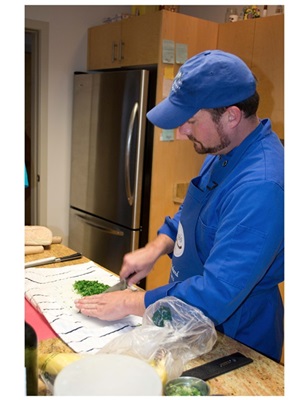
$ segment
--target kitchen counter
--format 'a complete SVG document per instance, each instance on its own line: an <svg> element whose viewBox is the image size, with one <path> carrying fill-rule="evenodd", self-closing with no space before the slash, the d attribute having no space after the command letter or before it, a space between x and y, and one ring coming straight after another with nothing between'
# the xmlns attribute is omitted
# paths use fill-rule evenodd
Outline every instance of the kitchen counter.
<svg viewBox="0 0 308 400"><path fill-rule="evenodd" d="M212 395L218 394L230 396L284 396L284 366L275 362L242 344L218 332L218 338L214 347L210 352L191 361L184 368L189 369L207 362L238 352L254 360L252 363L207 381L210 387ZM53 256L61 257L76 252L61 244L53 244L48 248L43 253L25 256L25 262ZM45 353L56 352L73 352L58 336L50 339L39 340L39 352ZM72 265L84 263L90 261L85 256L78 260L70 261L42 266L47 268ZM39 381L39 395L46 395L46 389L43 382Z"/></svg>

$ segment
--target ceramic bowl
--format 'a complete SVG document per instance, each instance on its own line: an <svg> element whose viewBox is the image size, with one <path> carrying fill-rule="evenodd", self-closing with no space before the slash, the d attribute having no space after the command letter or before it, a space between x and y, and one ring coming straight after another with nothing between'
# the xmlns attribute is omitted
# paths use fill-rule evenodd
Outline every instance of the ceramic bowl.
<svg viewBox="0 0 308 400"><path fill-rule="evenodd" d="M163 386L159 376L153 367L144 361L127 355L107 354L98 354L88 356L72 363L62 369L55 379L53 394L61 396L88 396L92 395L103 396L162 396Z"/></svg>

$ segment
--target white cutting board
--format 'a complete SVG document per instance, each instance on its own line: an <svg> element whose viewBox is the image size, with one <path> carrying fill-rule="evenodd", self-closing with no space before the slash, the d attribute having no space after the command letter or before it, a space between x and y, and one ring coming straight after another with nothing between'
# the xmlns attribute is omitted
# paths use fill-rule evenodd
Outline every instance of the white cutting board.
<svg viewBox="0 0 308 400"><path fill-rule="evenodd" d="M102 283L107 284L111 286L119 282L119 278L99 267L91 261L87 263L70 266L54 268L43 268L35 267L25 269L25 296L37 310L43 314L54 330L66 344L76 352L80 353L95 354L106 344L111 340L120 335L133 329L137 326L142 324L142 317L130 316L120 320L109 322L82 315L74 305L74 301L79 295L73 290L73 285L76 280L97 280Z"/></svg>

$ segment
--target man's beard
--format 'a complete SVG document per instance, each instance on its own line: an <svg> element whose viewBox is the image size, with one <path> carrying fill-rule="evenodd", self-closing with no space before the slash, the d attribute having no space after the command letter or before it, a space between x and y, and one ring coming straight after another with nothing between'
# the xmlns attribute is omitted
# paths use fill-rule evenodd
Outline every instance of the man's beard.
<svg viewBox="0 0 308 400"><path fill-rule="evenodd" d="M212 147L205 147L201 142L197 140L191 135L188 136L189 140L193 141L195 151L199 154L215 154L222 150L230 145L231 142L228 136L225 134L223 129L220 123L218 123L217 126L217 131L220 139L220 143L216 146Z"/></svg>

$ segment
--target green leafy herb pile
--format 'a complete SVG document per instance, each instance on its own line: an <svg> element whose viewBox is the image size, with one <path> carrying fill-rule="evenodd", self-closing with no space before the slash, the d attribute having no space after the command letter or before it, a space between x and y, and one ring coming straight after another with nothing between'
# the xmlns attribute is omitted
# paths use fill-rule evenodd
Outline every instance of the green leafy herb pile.
<svg viewBox="0 0 308 400"><path fill-rule="evenodd" d="M166 393L167 396L202 396L202 394L200 390L195 387L191 386L187 386L183 384L182 385L176 384L170 384Z"/></svg>
<svg viewBox="0 0 308 400"><path fill-rule="evenodd" d="M85 280L78 280L74 282L73 287L76 292L82 296L89 296L102 293L103 292L109 288L110 286L99 282L96 280L97 281Z"/></svg>

